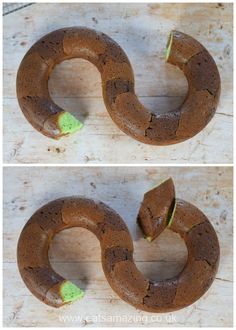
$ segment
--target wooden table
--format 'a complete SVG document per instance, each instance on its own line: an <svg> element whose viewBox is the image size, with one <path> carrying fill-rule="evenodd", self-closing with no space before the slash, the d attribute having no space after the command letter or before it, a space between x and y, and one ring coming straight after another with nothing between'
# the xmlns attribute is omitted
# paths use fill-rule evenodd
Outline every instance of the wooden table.
<svg viewBox="0 0 236 330"><path fill-rule="evenodd" d="M232 22L233 9L232 4L95 4L47 4L37 3L5 16L3 20L4 42L4 61L3 65L4 81L4 114L3 118L4 138L4 163L151 163L232 163L232 79L233 75ZM222 81L222 91L220 103L214 118L202 132L192 139L180 144L164 147L156 147L143 144L129 137L117 128L106 111L101 94L101 80L97 69L90 63L80 59L66 61L55 68L50 80L50 91L54 101L80 118L85 124L84 129L71 136L55 142L34 130L24 117L17 102L15 88L16 75L19 64L27 50L43 35L61 27L81 25L103 31L116 40L126 52L132 64L136 80L136 91L142 102L152 110L159 109L166 111L180 105L187 90L187 83L181 72L164 61L164 51L169 32L174 29L188 33L204 44L213 56L218 66Z"/></svg>
<svg viewBox="0 0 236 330"><path fill-rule="evenodd" d="M3 311L4 325L9 326L120 326L232 326L233 302L233 254L232 243L233 239L232 204L232 168L198 167L187 168L173 167L128 167L99 168L51 167L9 167L4 169L4 226L3 231L4 243L3 284L4 292ZM75 228L62 232L55 237L50 252L50 259L55 270L68 279L73 281L85 290L85 296L82 300L57 310L40 302L28 291L19 275L16 262L16 248L19 235L25 223L38 208L49 201L63 196L80 195L101 200L117 211L127 224L134 240L135 253L134 257L139 269L150 279L162 279L174 276L182 269L186 259L186 247L178 235L166 230L152 244L146 241L136 223L136 217L144 192L169 176L173 177L176 187L177 196L194 204L204 212L212 223L218 235L221 251L221 260L217 276L208 292L192 306L173 313L157 314L148 313L137 310L120 299L109 286L102 271L99 242L94 235L84 229ZM131 316L132 323L125 319ZM109 322L113 316L113 323Z"/></svg>

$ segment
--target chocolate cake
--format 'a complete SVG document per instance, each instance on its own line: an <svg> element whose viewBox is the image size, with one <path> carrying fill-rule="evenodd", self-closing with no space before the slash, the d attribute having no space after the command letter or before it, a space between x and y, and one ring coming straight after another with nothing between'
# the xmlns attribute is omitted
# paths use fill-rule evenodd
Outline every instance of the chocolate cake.
<svg viewBox="0 0 236 330"><path fill-rule="evenodd" d="M204 214L194 206L187 202L175 198L173 179L169 179L145 194L137 218L145 236L151 241L167 228L179 234L186 244L188 251L188 258L185 266L179 274L170 279L158 281L151 281L143 276L136 266L133 257L133 242L126 224L116 212L103 203L82 197L69 197L55 200L45 205L35 212L26 224L21 233L18 243L17 256L19 271L27 287L38 299L51 306L58 307L84 297L84 292L74 284L57 274L52 268L49 261L48 252L50 244L55 234L67 228L76 227L83 227L93 232L100 241L102 266L106 277L111 287L118 295L122 299L136 308L150 312L171 312L185 307L195 302L206 292L214 280L218 267L220 251L216 232Z"/></svg>
<svg viewBox="0 0 236 330"><path fill-rule="evenodd" d="M167 145L181 142L194 136L206 126L215 113L220 94L220 76L216 65L211 55L199 42L184 33L172 31L169 38L166 51L166 61L182 70L188 81L188 92L182 105L175 110L164 113L152 112L143 106L135 93L134 84L134 75L129 59L121 47L112 39L103 33L83 27L72 27L54 31L44 36L31 47L24 57L20 65L17 76L17 95L20 106L25 116L35 129L51 138L58 139L81 129L82 123L69 113L58 106L52 101L48 89L48 81L53 68L62 61L74 58L83 58L94 64L101 74L103 96L106 107L112 119L123 132L144 143L156 145Z"/></svg>

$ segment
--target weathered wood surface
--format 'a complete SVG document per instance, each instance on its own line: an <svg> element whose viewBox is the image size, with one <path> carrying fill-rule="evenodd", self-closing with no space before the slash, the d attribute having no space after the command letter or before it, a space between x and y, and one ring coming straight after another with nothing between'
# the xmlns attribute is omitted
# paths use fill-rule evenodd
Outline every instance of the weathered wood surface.
<svg viewBox="0 0 236 330"><path fill-rule="evenodd" d="M141 167L133 168L96 168L76 168L12 167L4 169L4 223L3 232L4 242L3 285L4 291L3 312L4 324L8 326L112 326L213 326L232 326L233 300L233 266L232 247L233 233L232 210L232 168L197 167L187 168L145 168ZM16 248L19 235L28 218L41 206L49 201L60 197L80 194L101 200L117 211L127 224L134 240L135 260L140 270L151 279L162 279L173 276L181 270L186 260L186 248L180 237L166 229L153 243L147 243L135 221L144 192L169 176L173 177L176 187L177 196L191 202L202 210L213 224L219 237L221 252L221 260L216 279L207 293L193 305L172 314L154 314L139 311L118 298L109 286L102 271L99 242L89 231L78 228L66 230L55 237L50 252L50 259L56 271L85 289L85 296L82 300L60 309L55 309L45 305L36 299L28 290L23 283L18 272L16 262ZM60 318L64 316L72 319L64 322ZM127 316L131 316L131 321L124 321ZM100 316L100 322L94 318ZM170 322L172 315L176 318ZM113 323L109 322L113 316Z"/></svg>
<svg viewBox="0 0 236 330"><path fill-rule="evenodd" d="M100 4L43 4L38 3L3 17L4 45L4 61L3 65L4 83L4 125L4 162L9 163L151 163L232 163L232 80L233 74L232 51L232 19L233 11L232 4ZM175 29L188 33L204 44L213 56L218 66L222 81L222 91L220 104L213 119L205 129L193 139L177 145L165 147L148 146L132 139L119 130L108 115L102 99L100 75L95 67L86 61L77 59L65 62L55 68L50 80L50 89L53 99L60 105L70 111L86 124L80 132L59 141L54 141L39 134L24 118L16 99L15 84L17 69L26 51L43 35L60 27L81 25L103 31L116 40L123 48L128 55L134 70L136 81L136 91L143 103L154 111L158 108L164 111L175 108L183 99L187 89L185 78L178 69L165 63L164 58L164 50L170 30Z"/></svg>

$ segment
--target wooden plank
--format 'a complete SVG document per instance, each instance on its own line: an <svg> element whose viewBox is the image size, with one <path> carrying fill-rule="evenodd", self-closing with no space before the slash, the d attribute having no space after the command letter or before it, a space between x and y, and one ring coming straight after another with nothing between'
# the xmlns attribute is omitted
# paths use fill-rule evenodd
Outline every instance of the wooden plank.
<svg viewBox="0 0 236 330"><path fill-rule="evenodd" d="M44 4L38 3L3 17L4 41L3 85L4 101L4 162L9 163L148 163L232 163L232 96L233 86L232 82L233 72L232 47L232 4L166 4ZM165 63L163 53L169 32L173 29L178 29L191 35L203 43L212 54L219 68L222 82L222 91L220 103L215 117L203 131L191 140L177 145L165 147L155 147L142 144L130 138L117 128L110 118L105 108L101 94L101 80L97 69L84 60L76 59L64 62L55 68L50 80L50 91L53 99L85 121L85 126L80 132L59 141L54 141L42 136L32 128L22 115L16 99L15 86L16 73L21 60L29 47L41 36L63 26L73 26L78 24L103 31L116 40L125 50L131 61L136 76L136 91L143 103L154 111L172 109L181 103L187 89L187 83L179 70ZM47 152L48 147L52 150L61 150L62 152Z"/></svg>
<svg viewBox="0 0 236 330"><path fill-rule="evenodd" d="M5 167L4 172L4 222L3 226L4 250L3 262L4 296L3 310L4 324L8 326L78 326L82 325L99 326L139 326L157 326L232 326L233 304L233 254L232 191L232 167L226 167L168 167L124 167L91 167L70 168L60 167ZM146 313L135 309L118 298L105 279L100 261L100 249L98 240L89 231L79 228L75 228L63 231L54 238L49 254L54 269L62 275L80 285L86 292L84 299L58 310L45 305L32 296L21 280L16 263L16 248L19 235L25 223L35 210L48 201L64 196L81 195L101 200L117 211L127 224L134 241L135 253L134 257L140 270L151 279L163 279L177 274L182 268L186 259L186 248L179 236L166 229L151 245L145 240L135 221L144 192L169 176L173 177L176 187L177 196L191 202L202 210L213 224L219 238L221 250L221 260L217 277L209 291L197 302L187 308L174 313L160 314ZM132 316L132 324L127 319L127 315ZM171 316L172 314L177 320L168 321ZM98 315L105 319L99 323ZM113 325L108 319L113 315ZM94 318L90 323L88 317ZM123 319L115 320L123 315ZM65 317L65 322L60 318Z"/></svg>

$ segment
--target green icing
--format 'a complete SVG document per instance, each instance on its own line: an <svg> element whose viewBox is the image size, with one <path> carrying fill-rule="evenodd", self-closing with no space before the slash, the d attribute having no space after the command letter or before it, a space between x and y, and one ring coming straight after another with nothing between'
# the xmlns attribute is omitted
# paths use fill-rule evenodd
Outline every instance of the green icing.
<svg viewBox="0 0 236 330"><path fill-rule="evenodd" d="M68 112L63 112L63 113L59 115L58 121L58 125L60 130L62 134L66 134L73 133L80 130L83 126L83 124L72 115Z"/></svg>
<svg viewBox="0 0 236 330"><path fill-rule="evenodd" d="M167 61L169 57L171 49L173 37L173 33L171 31L168 41L167 46L165 50L165 60Z"/></svg>
<svg viewBox="0 0 236 330"><path fill-rule="evenodd" d="M84 293L81 289L71 282L70 281L66 281L61 285L60 290L60 292L63 302L67 303L83 298L84 294Z"/></svg>
<svg viewBox="0 0 236 330"><path fill-rule="evenodd" d="M167 227L168 228L172 225L175 213L176 209L176 206L177 204L175 200L175 204L173 209L172 214L169 220Z"/></svg>
<svg viewBox="0 0 236 330"><path fill-rule="evenodd" d="M145 236L145 239L150 242L152 241L152 237L148 236Z"/></svg>

